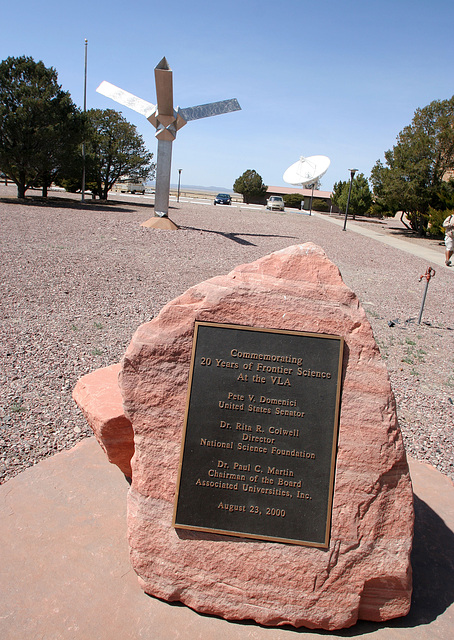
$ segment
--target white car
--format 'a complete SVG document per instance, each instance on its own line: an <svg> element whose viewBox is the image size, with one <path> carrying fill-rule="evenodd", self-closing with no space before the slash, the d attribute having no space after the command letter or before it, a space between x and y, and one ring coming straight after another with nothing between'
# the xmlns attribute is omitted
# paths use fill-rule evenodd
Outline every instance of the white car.
<svg viewBox="0 0 454 640"><path fill-rule="evenodd" d="M284 211L284 201L282 197L280 196L272 196L267 200L266 209L271 210L275 210Z"/></svg>

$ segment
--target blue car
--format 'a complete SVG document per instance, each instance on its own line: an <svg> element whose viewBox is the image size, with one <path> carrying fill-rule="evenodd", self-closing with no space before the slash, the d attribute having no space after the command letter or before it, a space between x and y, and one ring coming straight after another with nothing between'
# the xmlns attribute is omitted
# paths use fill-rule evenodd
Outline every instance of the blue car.
<svg viewBox="0 0 454 640"><path fill-rule="evenodd" d="M226 204L230 205L231 203L231 199L230 195L221 193L220 193L215 197L214 201L214 205L219 204Z"/></svg>

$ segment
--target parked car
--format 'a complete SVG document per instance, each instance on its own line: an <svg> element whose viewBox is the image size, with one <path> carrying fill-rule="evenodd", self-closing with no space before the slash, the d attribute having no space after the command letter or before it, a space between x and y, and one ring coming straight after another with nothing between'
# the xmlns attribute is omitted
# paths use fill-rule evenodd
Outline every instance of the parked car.
<svg viewBox="0 0 454 640"><path fill-rule="evenodd" d="M129 193L134 194L138 193L143 194L145 193L145 187L144 183L134 181L127 177L120 177L114 184L112 188L112 192L121 193Z"/></svg>
<svg viewBox="0 0 454 640"><path fill-rule="evenodd" d="M230 205L231 203L231 196L227 194L220 193L215 197L214 201L214 205L219 204L226 204Z"/></svg>
<svg viewBox="0 0 454 640"><path fill-rule="evenodd" d="M266 209L271 210L277 210L284 211L284 201L282 197L280 196L272 196L267 200Z"/></svg>

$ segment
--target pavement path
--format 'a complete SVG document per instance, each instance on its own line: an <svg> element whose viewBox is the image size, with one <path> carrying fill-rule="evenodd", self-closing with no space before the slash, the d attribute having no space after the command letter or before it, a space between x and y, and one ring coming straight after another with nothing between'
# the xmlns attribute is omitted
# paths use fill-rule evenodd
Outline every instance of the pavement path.
<svg viewBox="0 0 454 640"><path fill-rule="evenodd" d="M444 251L437 251L428 246L421 245L415 242L405 240L392 236L387 232L378 228L370 228L354 222L355 221L348 220L346 228L346 233L352 232L360 234L383 243L394 248L398 249L441 266L454 273L454 268L446 267L445 260ZM344 222L332 217L318 213L312 212L314 216L327 220L339 227L343 227Z"/></svg>

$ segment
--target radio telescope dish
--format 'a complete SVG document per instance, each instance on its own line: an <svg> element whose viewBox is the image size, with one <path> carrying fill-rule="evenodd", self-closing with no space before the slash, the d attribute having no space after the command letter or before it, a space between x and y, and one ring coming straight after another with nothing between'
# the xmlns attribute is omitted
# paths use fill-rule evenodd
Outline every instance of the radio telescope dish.
<svg viewBox="0 0 454 640"><path fill-rule="evenodd" d="M301 156L299 160L288 168L283 175L283 180L288 183L297 186L309 185L313 183L319 178L325 174L330 164L330 160L327 156L319 155L307 157Z"/></svg>

